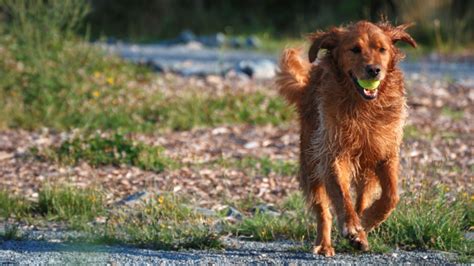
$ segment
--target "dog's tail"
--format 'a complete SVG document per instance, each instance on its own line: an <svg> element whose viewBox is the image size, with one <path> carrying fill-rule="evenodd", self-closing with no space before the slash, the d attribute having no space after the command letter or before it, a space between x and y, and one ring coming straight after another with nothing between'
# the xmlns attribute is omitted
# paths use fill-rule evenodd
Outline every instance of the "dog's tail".
<svg viewBox="0 0 474 266"><path fill-rule="evenodd" d="M289 103L294 104L299 107L305 89L308 82L310 63L303 61L300 55L300 51L297 49L285 49L281 57L279 66L280 70L277 74L276 80L276 84L278 88L280 94L286 98Z"/></svg>

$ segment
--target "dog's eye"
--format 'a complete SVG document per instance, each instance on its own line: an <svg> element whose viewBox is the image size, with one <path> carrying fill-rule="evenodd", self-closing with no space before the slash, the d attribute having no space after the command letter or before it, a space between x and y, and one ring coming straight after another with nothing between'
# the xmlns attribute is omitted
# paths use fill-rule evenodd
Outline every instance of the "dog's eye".
<svg viewBox="0 0 474 266"><path fill-rule="evenodd" d="M361 48L358 46L356 46L352 48L351 51L356 54L362 53L361 52Z"/></svg>
<svg viewBox="0 0 474 266"><path fill-rule="evenodd" d="M382 47L378 50L382 53L385 53L386 49Z"/></svg>

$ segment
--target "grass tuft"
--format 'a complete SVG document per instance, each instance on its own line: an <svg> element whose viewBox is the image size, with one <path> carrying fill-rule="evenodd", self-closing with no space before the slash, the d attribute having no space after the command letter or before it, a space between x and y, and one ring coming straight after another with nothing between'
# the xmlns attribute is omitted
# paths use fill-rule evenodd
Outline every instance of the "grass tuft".
<svg viewBox="0 0 474 266"><path fill-rule="evenodd" d="M17 196L12 196L6 191L0 191L0 217L5 219L23 217L27 215L31 211L28 203L23 199Z"/></svg>
<svg viewBox="0 0 474 266"><path fill-rule="evenodd" d="M33 153L40 157L51 159L67 164L76 164L84 160L93 166L110 165L118 166L123 165L129 165L156 172L161 172L167 167L174 165L176 163L163 154L163 148L154 146L148 146L141 143L135 143L131 140L127 139L122 135L117 133L111 136L102 136L97 134L87 137L78 137L64 142L57 148L48 149L44 151L39 151L33 148Z"/></svg>
<svg viewBox="0 0 474 266"><path fill-rule="evenodd" d="M232 158L230 159L222 158L214 163L221 168L231 168L240 169L246 172L246 174L254 176L257 175L267 176L271 173L283 176L291 176L295 175L298 171L298 165L295 161L290 161L270 159L269 157L258 157L246 156L242 158Z"/></svg>
<svg viewBox="0 0 474 266"><path fill-rule="evenodd" d="M22 233L17 224L8 224L8 222L5 226L5 228L3 234L0 235L4 240L20 240L22 237Z"/></svg>
<svg viewBox="0 0 474 266"><path fill-rule="evenodd" d="M385 223L369 235L369 240L372 252L385 252L394 248L409 250L415 249L436 250L454 252L461 256L472 256L474 252L474 241L465 239L464 234L474 224L472 200L465 195L458 195L456 199L452 199L441 188L421 195L405 194L396 210ZM247 217L239 224L231 225L230 230L234 235L246 236L258 241L268 241L280 239L289 239L299 241L307 240L314 241L316 236L316 225L313 218L308 214L301 194L296 193L285 200L280 207L282 211L280 216L274 216L262 213ZM346 240L340 237L338 233L334 232L334 244L338 250L354 251Z"/></svg>
<svg viewBox="0 0 474 266"><path fill-rule="evenodd" d="M213 220L198 213L186 205L182 199L169 195L160 195L153 199L144 202L142 206L133 210L127 210L120 212L116 212L109 217L104 233L100 238L117 243L123 243L132 244L144 247L169 250L195 248L193 249L214 248L218 248L222 245L219 240L219 236L213 228Z"/></svg>
<svg viewBox="0 0 474 266"><path fill-rule="evenodd" d="M71 221L76 219L84 221L89 221L105 212L105 205L103 195L97 191L92 189L80 189L67 186L55 186L45 185L40 191L37 206L37 212L42 215L48 218L48 220L56 220Z"/></svg>
<svg viewBox="0 0 474 266"><path fill-rule="evenodd" d="M472 202L465 196L459 195L455 198L450 198L441 188L437 188L422 195L414 195L408 192L404 196L404 201L397 208L390 218L384 223L372 234L372 238L377 239L389 246L396 246L403 249L431 249L447 251L452 251L473 255L474 242L466 240L464 236L465 231L474 223L472 215Z"/></svg>
<svg viewBox="0 0 474 266"><path fill-rule="evenodd" d="M20 204L11 204L8 213L20 213L29 217L34 216L41 219L65 221L71 227L92 233L92 241L99 242L129 244L151 248L172 250L184 248L202 249L207 248L220 248L222 244L219 238L222 235L244 236L259 241L268 241L284 239L298 241L308 244L314 242L316 235L316 225L313 217L307 211L302 195L298 193L288 196L277 208L280 214L261 212L249 214L252 204L247 201L237 204L245 214L242 221L231 223L220 214L213 216L207 216L198 212L183 198L171 195L160 195L130 207L118 207L106 212L106 208L101 194L96 191L57 186L44 186L41 191L38 203ZM472 199L467 193L454 197L441 188L436 188L423 194L405 193L396 210L385 223L368 235L372 252L380 253L396 248L407 250L418 249L454 252L467 261L473 256L474 242L465 238L463 234L473 226L473 210ZM334 232L334 245L340 251L356 252L338 233ZM106 217L106 224L91 225L90 221L99 216ZM7 202L12 201L3 195L0 199L0 206L7 206ZM30 214L21 213L28 209Z"/></svg>

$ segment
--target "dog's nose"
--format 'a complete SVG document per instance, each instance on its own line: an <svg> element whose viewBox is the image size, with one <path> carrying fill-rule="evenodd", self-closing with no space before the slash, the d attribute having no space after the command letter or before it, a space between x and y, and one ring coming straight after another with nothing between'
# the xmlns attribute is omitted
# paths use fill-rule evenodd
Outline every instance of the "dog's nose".
<svg viewBox="0 0 474 266"><path fill-rule="evenodd" d="M381 70L380 65L367 65L366 68L366 72L370 78L376 78L379 74Z"/></svg>

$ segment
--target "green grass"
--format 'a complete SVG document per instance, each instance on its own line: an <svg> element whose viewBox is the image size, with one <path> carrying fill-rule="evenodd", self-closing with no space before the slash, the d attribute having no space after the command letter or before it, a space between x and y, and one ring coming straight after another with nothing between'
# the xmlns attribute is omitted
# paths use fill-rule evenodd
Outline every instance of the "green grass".
<svg viewBox="0 0 474 266"><path fill-rule="evenodd" d="M463 119L464 115L464 114L463 110L457 110L447 106L446 106L442 108L441 113L441 114L446 116L454 120L455 121L459 121Z"/></svg>
<svg viewBox="0 0 474 266"><path fill-rule="evenodd" d="M183 198L169 194L156 196L132 207L116 207L108 212L100 192L61 186L45 186L40 192L39 201L11 205L18 207L17 212L11 208L9 213L22 213L17 219L33 216L39 219L66 221L69 226L90 233L89 241L128 244L157 249L206 248L218 248L223 246L218 237L225 235L243 236L260 241L267 241L288 239L308 244L315 240L316 234L316 225L313 218L307 211L301 194L297 193L289 196L276 207L281 214L276 216L265 213L250 214L250 209L256 205L259 201L235 203L245 215L242 221L235 223L228 223L221 214L206 216L195 211L190 203ZM466 193L454 196L441 187L430 190L422 194L406 192L396 210L385 223L368 236L372 252L384 252L396 248L407 250L419 249L447 251L456 253L463 259L469 260L473 256L474 242L464 239L464 233L474 225L474 210L471 196ZM338 232L333 233L334 244L337 250L354 252L346 240L341 238ZM92 225L88 222L99 216L106 216L106 225ZM4 207L6 202L11 202L2 196L0 203ZM26 203L29 214L22 212Z"/></svg>
<svg viewBox="0 0 474 266"><path fill-rule="evenodd" d="M12 196L6 191L0 192L0 218L6 219L10 218L21 219L29 218L31 216L46 217L48 220L67 221L78 218L85 220L89 220L104 213L105 207L104 198L101 192L94 189L79 189L64 185L49 185L45 184L39 191L39 196L37 201L30 201L18 196Z"/></svg>
<svg viewBox="0 0 474 266"><path fill-rule="evenodd" d="M39 191L39 196L37 201L30 201L17 196L12 196L6 191L0 193L0 220L9 220L14 219L14 221L32 224L40 224L51 221L61 221L65 222L73 229L85 229L94 218L105 214L106 207L103 194L97 190L93 189L81 189L63 185L49 185L45 184ZM9 235L19 235L6 229L3 237L9 238ZM12 224L10 229L18 231Z"/></svg>
<svg viewBox="0 0 474 266"><path fill-rule="evenodd" d="M97 134L87 137L78 137L65 141L58 147L54 148L50 148L40 151L36 148L32 149L33 154L42 159L47 159L59 162L65 164L76 164L82 161L88 162L91 166L112 165L117 166L126 165L135 166L142 169L157 172L161 172L166 168L172 167L177 164L172 160L164 155L164 151L162 147L153 146L149 146L142 143L136 143L117 133L111 136L102 136Z"/></svg>
<svg viewBox="0 0 474 266"><path fill-rule="evenodd" d="M105 165L111 165L115 166L128 165L137 167L144 170L160 172L166 169L174 169L180 166L182 163L173 160L165 155L163 147L152 146L148 146L142 143L133 141L120 134L117 133L110 136L103 136L96 134L86 137L76 137L62 143L56 147L44 148L40 150L34 146L31 150L32 154L40 160L54 161L62 164L71 165L75 165L82 161L86 162L95 167ZM261 157L245 156L241 158L221 158L215 161L209 163L199 164L189 164L190 167L202 168L206 167L236 169L243 171L246 174L252 176L266 176L273 174L284 176L292 176L296 174L298 170L297 162L274 159L267 157Z"/></svg>
<svg viewBox="0 0 474 266"><path fill-rule="evenodd" d="M9 223L5 224L4 232L1 233L0 236L2 238L5 240L21 240L23 236L22 233L17 224L7 224Z"/></svg>
<svg viewBox="0 0 474 266"><path fill-rule="evenodd" d="M77 219L85 221L89 221L96 217L104 214L105 210L104 198L101 193L93 189L79 189L67 186L54 186L46 185L39 191L39 198L36 207L36 211L41 215L45 216L48 220L69 221Z"/></svg>
<svg viewBox="0 0 474 266"><path fill-rule="evenodd" d="M474 242L465 240L464 233L474 221L472 218L472 202L460 196L454 201L442 192L435 189L411 200L407 200L398 206L393 215L372 234L372 238L378 240L388 246L397 246L403 249L430 249L457 252L457 253L473 255Z"/></svg>
<svg viewBox="0 0 474 266"><path fill-rule="evenodd" d="M13 217L23 217L29 213L30 211L30 206L26 203L24 199L18 196L14 196L10 195L7 191L0 191L0 217L6 218Z"/></svg>
<svg viewBox="0 0 474 266"><path fill-rule="evenodd" d="M464 195L459 195L454 199L440 189L435 189L425 194L419 195L408 193L402 196L402 200L396 210L385 223L369 235L369 240L372 252L384 252L393 248L399 248L407 250L417 249L438 250L453 252L461 256L472 257L474 250L474 242L465 239L464 234L474 223L472 199ZM281 207L282 215L278 217L265 214L258 214L246 218L242 223L231 226L231 230L234 234L248 236L255 240L264 241L277 240L275 239L309 240L313 241L316 235L316 226L313 219L305 211L303 200L299 194L295 194L284 201ZM336 249L353 251L345 240L336 233L334 236Z"/></svg>
<svg viewBox="0 0 474 266"><path fill-rule="evenodd" d="M192 248L196 249L211 248L218 248L222 245L219 239L219 234L215 232L212 224L213 220L196 212L191 208L187 206L185 201L181 198L170 195L162 195L144 202L142 206L120 212L116 212L109 217L103 233L98 239L103 239L107 242L132 244L143 247L168 250L171 249Z"/></svg>
<svg viewBox="0 0 474 266"><path fill-rule="evenodd" d="M239 124L243 123L256 125L269 124L277 125L291 120L294 116L292 110L280 97L270 96L261 92L250 93L228 92L223 95L215 96L212 93L198 92L192 88L188 88L190 92L183 95L168 99L158 99L150 103L139 112L145 123L150 123L159 128L166 128L174 130L186 130L196 127L211 127L224 124Z"/></svg>
<svg viewBox="0 0 474 266"><path fill-rule="evenodd" d="M222 158L212 163L215 167L224 168L229 168L238 169L244 171L247 175L256 176L256 175L267 176L271 173L283 176L291 176L296 174L298 170L298 164L293 161L288 161L275 159L271 159L268 157L261 157L245 156L241 158Z"/></svg>
<svg viewBox="0 0 474 266"><path fill-rule="evenodd" d="M403 134L404 140L431 140L434 136L435 133L433 132L426 132L414 125L406 125L404 128L404 136Z"/></svg>
<svg viewBox="0 0 474 266"><path fill-rule="evenodd" d="M85 1L77 1L77 5L70 5L72 1L45 1L34 0L29 2L4 0L13 19L0 25L0 72L4 73L0 77L0 128L14 128L35 129L45 127L61 130L80 128L87 131L102 130L119 130L123 132L152 132L158 130L186 130L196 127L200 127L239 123L258 124L281 124L293 118L293 112L281 98L260 92L243 93L230 90L223 93L203 92L201 88L190 85L183 94L170 95L161 88L162 82L169 82L167 90L174 91L173 86L180 86L156 76L148 69L106 54L100 49L87 44L87 37L76 36L74 29L81 26L82 19L89 9ZM65 8L69 12L61 12Z"/></svg>

